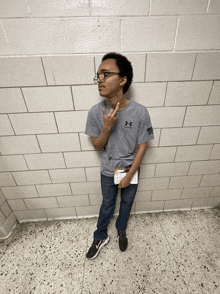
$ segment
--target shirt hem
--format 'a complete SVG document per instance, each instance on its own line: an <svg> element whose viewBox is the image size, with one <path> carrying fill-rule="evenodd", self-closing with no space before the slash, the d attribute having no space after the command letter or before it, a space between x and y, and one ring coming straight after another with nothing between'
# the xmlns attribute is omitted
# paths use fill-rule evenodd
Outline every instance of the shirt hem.
<svg viewBox="0 0 220 294"><path fill-rule="evenodd" d="M110 177L114 177L114 173L111 175L108 174L108 175L104 173L101 171L100 173L105 176Z"/></svg>

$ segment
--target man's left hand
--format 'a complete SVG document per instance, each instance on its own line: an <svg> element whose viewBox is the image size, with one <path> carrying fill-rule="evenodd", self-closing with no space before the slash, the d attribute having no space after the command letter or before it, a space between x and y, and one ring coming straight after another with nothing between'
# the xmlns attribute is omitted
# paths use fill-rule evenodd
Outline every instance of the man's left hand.
<svg viewBox="0 0 220 294"><path fill-rule="evenodd" d="M125 188L129 186L130 185L130 181L131 181L130 177L126 176L120 181L118 188Z"/></svg>

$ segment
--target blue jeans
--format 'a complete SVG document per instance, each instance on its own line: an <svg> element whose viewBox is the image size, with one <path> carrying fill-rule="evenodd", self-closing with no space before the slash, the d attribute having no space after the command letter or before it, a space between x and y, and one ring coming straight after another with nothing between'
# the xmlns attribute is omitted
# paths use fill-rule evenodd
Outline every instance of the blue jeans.
<svg viewBox="0 0 220 294"><path fill-rule="evenodd" d="M114 213L118 191L118 185L114 185L114 177L109 177L101 174L101 185L103 197L103 201L100 209L98 221L97 225L97 229L94 233L94 239L98 240L107 239L107 228L110 221L114 214ZM138 184L131 184L127 187L121 189L121 199L119 215L116 222L116 228L119 234L125 232L127 227L127 224L136 193Z"/></svg>

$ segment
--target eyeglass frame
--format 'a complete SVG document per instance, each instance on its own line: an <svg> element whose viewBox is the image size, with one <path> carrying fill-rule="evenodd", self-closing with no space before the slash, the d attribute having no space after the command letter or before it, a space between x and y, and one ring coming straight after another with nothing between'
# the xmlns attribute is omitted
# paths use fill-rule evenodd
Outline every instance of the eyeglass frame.
<svg viewBox="0 0 220 294"><path fill-rule="evenodd" d="M98 84L98 78L100 81L105 80L108 75L110 74L115 75L116 74L122 76L122 74L120 73L112 72L104 71L106 72L101 72L101 73L96 75L93 79L94 83L97 84ZM100 75L102 75L103 73L104 77L102 80L100 79Z"/></svg>

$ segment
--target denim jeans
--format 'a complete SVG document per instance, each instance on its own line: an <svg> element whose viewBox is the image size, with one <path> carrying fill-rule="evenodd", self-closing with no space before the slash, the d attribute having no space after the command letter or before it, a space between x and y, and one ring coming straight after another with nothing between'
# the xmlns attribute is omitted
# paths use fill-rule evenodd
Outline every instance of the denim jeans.
<svg viewBox="0 0 220 294"><path fill-rule="evenodd" d="M98 221L97 225L97 229L94 233L94 239L98 240L107 239L107 228L110 221L114 214L114 213L118 191L118 185L114 185L114 177L109 177L101 174L101 185L103 197L103 201L100 209ZM138 184L131 184L127 187L121 189L121 201L120 206L119 215L116 222L116 228L118 233L122 233L126 231L128 221L133 203L137 190Z"/></svg>

